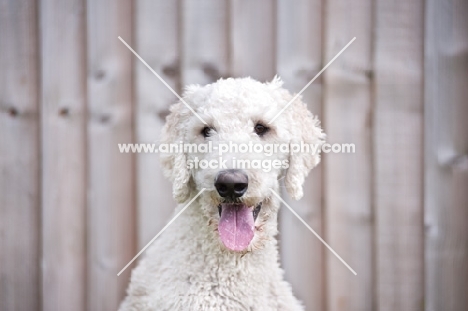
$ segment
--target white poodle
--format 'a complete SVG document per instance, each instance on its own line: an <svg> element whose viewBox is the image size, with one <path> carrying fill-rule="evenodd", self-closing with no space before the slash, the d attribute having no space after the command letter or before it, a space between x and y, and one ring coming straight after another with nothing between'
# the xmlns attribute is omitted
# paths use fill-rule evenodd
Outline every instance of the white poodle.
<svg viewBox="0 0 468 311"><path fill-rule="evenodd" d="M280 203L272 191L279 193L279 180L284 177L284 186L292 198L299 199L303 194L302 185L307 174L321 160L318 153L277 150L270 154L230 150L220 157L218 149L221 143L268 144L281 144L304 143L320 145L325 137L318 122L298 98L270 124L267 123L280 112L294 96L282 88L282 82L277 77L270 83L260 83L250 78L234 79L230 78L205 86L189 86L182 97L207 124L203 123L182 101L173 105L162 135L162 141L166 144L214 144L211 151L161 153L163 169L173 184L173 195L179 205L176 211L180 210L204 188L206 189L196 199L147 251L144 257L133 271L127 295L119 310L172 310L223 310L227 311L248 310L303 310L302 304L294 297L290 286L283 278L283 272L280 267L277 245L277 215ZM246 164L242 170L234 165L238 159L251 161L250 168ZM208 168L197 167L194 163L203 161L211 161ZM254 164L259 161L270 160L277 165Z"/></svg>

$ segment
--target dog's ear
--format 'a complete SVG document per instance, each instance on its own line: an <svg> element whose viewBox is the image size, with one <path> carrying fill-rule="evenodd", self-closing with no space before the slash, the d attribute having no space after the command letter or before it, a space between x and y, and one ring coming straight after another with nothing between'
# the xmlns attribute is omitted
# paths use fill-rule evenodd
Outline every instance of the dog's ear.
<svg viewBox="0 0 468 311"><path fill-rule="evenodd" d="M186 156L184 152L170 153L161 153L160 157L164 175L173 183L173 197L177 202L182 203L188 199L190 194L189 184L190 178L190 171L187 166ZM165 144L168 146L171 144L179 144L184 141L186 124L190 113L184 106L182 102L178 102L170 107L170 114L166 117L166 122L162 130L161 139L161 144ZM166 148L170 151L169 147Z"/></svg>
<svg viewBox="0 0 468 311"><path fill-rule="evenodd" d="M294 200L299 200L303 195L303 191L302 187L305 179L309 172L314 167L320 162L320 153L321 147L324 142L325 136L320 126L320 121L308 110L306 105L302 102L300 97L297 97L285 111L289 124L291 138L290 145L294 144L301 146L301 143L305 144L309 144L309 152L301 152L306 150L299 150L299 152L295 152L290 147L289 166L286 173L285 182L286 190ZM283 98L288 103L293 97L287 92L285 92Z"/></svg>

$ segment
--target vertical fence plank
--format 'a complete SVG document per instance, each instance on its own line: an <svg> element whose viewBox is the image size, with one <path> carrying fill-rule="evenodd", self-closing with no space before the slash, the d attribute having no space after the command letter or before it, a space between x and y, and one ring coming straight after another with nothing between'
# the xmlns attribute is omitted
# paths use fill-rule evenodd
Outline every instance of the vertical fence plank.
<svg viewBox="0 0 468 311"><path fill-rule="evenodd" d="M262 82L271 80L275 74L275 59L276 55L275 34L275 2L268 0L245 1L239 0L231 0L230 7L230 17L231 65L231 75L235 77L244 77L249 76Z"/></svg>
<svg viewBox="0 0 468 311"><path fill-rule="evenodd" d="M135 18L136 30L136 50L145 61L176 91L180 93L179 82L179 31L178 6L177 1L151 0L138 0L136 4ZM158 233L168 220L175 207L175 203L172 197L172 185L164 178L160 164L158 154L137 154L138 214L138 245L141 249ZM151 71L138 60L135 60L136 94L137 107L136 112L137 139L138 143L157 143L167 114L169 105L178 99L166 88Z"/></svg>
<svg viewBox="0 0 468 311"><path fill-rule="evenodd" d="M40 164L38 96L38 48L37 7L35 1L2 1L0 3L0 152L1 156L0 167L0 309L5 311L22 310L40 310L40 264L39 260L40 238L40 194L39 171Z"/></svg>
<svg viewBox="0 0 468 311"><path fill-rule="evenodd" d="M85 140L86 136L85 119L86 85L85 48L85 2L81 0L43 0L41 4L41 14L42 108L42 221L43 310L86 310L85 294L86 272L85 228L86 210L86 167Z"/></svg>
<svg viewBox="0 0 468 311"><path fill-rule="evenodd" d="M229 49L228 29L229 24L228 13L228 4L227 0L185 0L182 11L183 36L182 78L182 84L184 85L196 83L201 85L211 83L224 76L227 76Z"/></svg>
<svg viewBox="0 0 468 311"><path fill-rule="evenodd" d="M333 0L328 2L326 7L325 46L325 63L333 58L354 36L358 39L325 71L324 108L324 124L328 142L332 144L354 144L356 148L355 153L334 153L324 154L325 169L326 239L336 251L359 275L354 275L330 252L326 252L327 274L327 305L329 310L373 310L372 287L373 260L372 235L373 224L372 220L371 149L371 66L372 9L371 0L349 1Z"/></svg>
<svg viewBox="0 0 468 311"><path fill-rule="evenodd" d="M456 0L445 2L430 0L426 2L426 29L425 66L426 70L425 89L425 124L426 160L425 201L426 243L426 295L426 311L447 310L459 311L466 310L468 303L468 245L467 241L468 235L468 125L467 121L468 113L468 89L466 84L468 80L468 5L466 1Z"/></svg>
<svg viewBox="0 0 468 311"><path fill-rule="evenodd" d="M298 92L321 70L322 50L322 0L316 0L312 1L304 0L287 1L281 0L278 2L277 17L277 63L278 73L285 82L284 86L292 92ZM313 235L286 209L280 209L280 216L282 264L286 272L286 279L290 281L296 295L304 304L307 310L324 310L324 281L323 256L324 248L320 241ZM310 224L313 229L321 235L323 234L322 221L322 166L318 165L309 175L304 185L304 197L299 201L291 201L286 194L285 198L301 217ZM322 88L321 79L315 81L303 94L303 101L307 103L310 110L321 119Z"/></svg>
<svg viewBox="0 0 468 311"><path fill-rule="evenodd" d="M88 269L88 310L116 310L125 293L130 269L120 276L116 275L135 254L134 211L134 156L130 154L120 154L118 147L118 143L129 143L133 141L132 124L132 54L118 39L118 35L132 45L131 29L132 15L131 0L107 0L93 1L89 0L87 9L88 43L88 87L89 115L88 132L89 148L88 152L89 170L88 235L89 256Z"/></svg>
<svg viewBox="0 0 468 311"><path fill-rule="evenodd" d="M378 0L376 4L375 51L375 108L374 121L375 129L373 139L375 158L375 188L376 220L377 283L378 310L421 310L423 306L423 207L422 202L423 176L422 172L423 162L423 109L422 105L423 61L423 16L424 8L423 1L388 1Z"/></svg>

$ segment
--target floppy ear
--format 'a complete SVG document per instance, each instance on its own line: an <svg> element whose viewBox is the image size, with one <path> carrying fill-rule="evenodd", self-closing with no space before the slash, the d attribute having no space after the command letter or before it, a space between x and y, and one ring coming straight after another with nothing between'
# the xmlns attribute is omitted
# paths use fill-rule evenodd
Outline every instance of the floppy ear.
<svg viewBox="0 0 468 311"><path fill-rule="evenodd" d="M177 202L182 203L188 199L190 194L189 182L190 178L190 171L187 166L186 156L184 152L173 153L167 152L169 153L161 153L160 158L164 175L173 183L173 197ZM161 139L161 144L165 144L169 147L169 144L179 144L184 141L185 131L185 124L188 118L188 114L182 102L178 102L170 107L170 114L166 117L166 122L162 130Z"/></svg>
<svg viewBox="0 0 468 311"><path fill-rule="evenodd" d="M306 105L301 101L301 97L297 97L285 111L288 116L289 128L291 132L291 137L290 144L298 144L300 147L302 143L311 145L312 143L316 148L315 154L312 147L308 152L293 152L290 147L289 166L286 174L285 181L286 190L294 200L299 200L303 195L303 190L302 186L306 177L312 168L316 166L320 161L320 153L321 147L324 142L325 136L320 126L320 121L308 110ZM283 98L289 102L293 97L287 92Z"/></svg>

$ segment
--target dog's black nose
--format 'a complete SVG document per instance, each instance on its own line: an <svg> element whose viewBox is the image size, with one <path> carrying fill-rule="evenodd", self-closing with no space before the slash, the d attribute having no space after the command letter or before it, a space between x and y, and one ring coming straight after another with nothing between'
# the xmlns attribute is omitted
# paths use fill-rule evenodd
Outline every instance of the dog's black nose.
<svg viewBox="0 0 468 311"><path fill-rule="evenodd" d="M215 186L217 191L221 197L227 197L236 198L240 197L247 191L248 185L248 178L247 174L240 170L234 169L230 169L223 171L219 172L215 180Z"/></svg>

